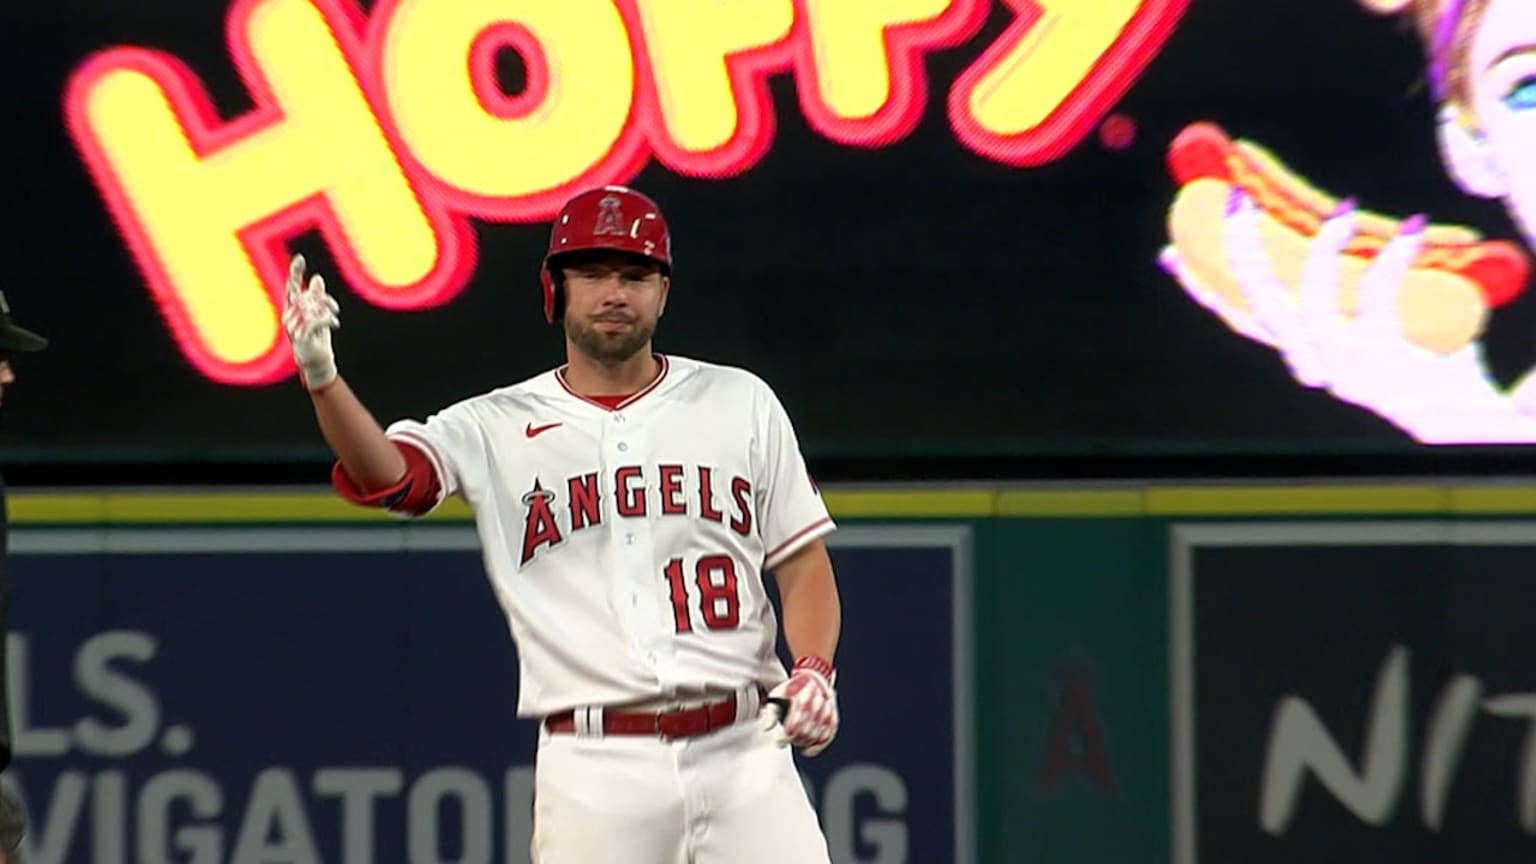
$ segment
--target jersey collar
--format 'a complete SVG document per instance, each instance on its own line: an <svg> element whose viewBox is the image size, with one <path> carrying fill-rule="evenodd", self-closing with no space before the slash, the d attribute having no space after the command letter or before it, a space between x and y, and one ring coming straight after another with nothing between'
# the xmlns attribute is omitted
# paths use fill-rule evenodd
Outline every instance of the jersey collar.
<svg viewBox="0 0 1536 864"><path fill-rule="evenodd" d="M655 391L667 376L671 365L669 358L665 354L655 354L659 362L659 368L656 377L642 389L627 397L612 408L595 400L578 393L570 387L565 378L566 365L555 370L554 377L565 393L585 403L606 411L619 411L628 408L647 395Z"/></svg>

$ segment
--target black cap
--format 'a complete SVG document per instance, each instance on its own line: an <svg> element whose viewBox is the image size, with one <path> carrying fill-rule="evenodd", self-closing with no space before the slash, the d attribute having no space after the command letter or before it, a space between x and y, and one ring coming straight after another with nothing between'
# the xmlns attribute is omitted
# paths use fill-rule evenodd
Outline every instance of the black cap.
<svg viewBox="0 0 1536 864"><path fill-rule="evenodd" d="M48 344L48 340L40 335L14 324L11 320L10 308L2 291L0 291L0 351L18 351L22 352L43 350Z"/></svg>

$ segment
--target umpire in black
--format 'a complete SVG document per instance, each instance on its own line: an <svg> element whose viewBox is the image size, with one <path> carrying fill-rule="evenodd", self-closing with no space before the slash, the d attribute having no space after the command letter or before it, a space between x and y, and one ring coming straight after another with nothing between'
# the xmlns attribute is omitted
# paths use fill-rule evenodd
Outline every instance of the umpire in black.
<svg viewBox="0 0 1536 864"><path fill-rule="evenodd" d="M7 769L12 761L12 740L9 705L9 682L5 650L5 635L8 631L9 583L7 570L8 548L8 518L4 480L0 476L0 771ZM2 406L6 388L18 379L11 362L14 354L40 351L48 345L45 338L14 323L4 294L0 291L0 404ZM0 864L20 864L19 844L26 829L25 815L18 801L8 792L0 792Z"/></svg>

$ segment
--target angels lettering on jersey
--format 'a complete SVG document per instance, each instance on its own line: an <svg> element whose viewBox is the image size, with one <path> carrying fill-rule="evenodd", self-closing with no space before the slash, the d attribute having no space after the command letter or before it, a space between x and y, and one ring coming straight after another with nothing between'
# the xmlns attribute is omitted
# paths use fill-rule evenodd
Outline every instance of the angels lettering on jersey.
<svg viewBox="0 0 1536 864"><path fill-rule="evenodd" d="M669 518L692 518L725 526L742 537L749 537L753 531L752 483L742 476L727 476L712 466L675 464L649 466L625 465L617 468L607 479L595 471L568 477L548 488L536 477L531 489L521 498L525 511L519 568L525 567L546 550L561 546L570 536L602 525L605 511L603 504L603 487L611 488L614 499L613 517L619 519L647 519L654 515Z"/></svg>

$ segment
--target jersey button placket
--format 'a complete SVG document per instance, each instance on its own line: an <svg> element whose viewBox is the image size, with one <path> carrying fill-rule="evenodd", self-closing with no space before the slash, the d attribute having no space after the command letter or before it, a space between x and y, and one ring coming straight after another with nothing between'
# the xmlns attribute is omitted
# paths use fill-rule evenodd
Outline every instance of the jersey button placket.
<svg viewBox="0 0 1536 864"><path fill-rule="evenodd" d="M643 568L644 564L636 559L644 546L632 518L618 517L612 525L609 542L613 544L615 560L619 561L622 572L613 585L615 603L628 631L628 642L635 656L645 665L654 667L653 651L650 647L649 629L646 625L647 611L641 587L636 580L635 571ZM628 452L628 443L603 434L603 471L609 478L613 478L617 469L629 463L621 454ZM616 487L610 494L619 495ZM645 495L644 488L636 490Z"/></svg>
<svg viewBox="0 0 1536 864"><path fill-rule="evenodd" d="M634 636L634 647L647 665L654 669L659 665L655 628L651 622L658 610L654 584L660 577L652 580L650 571L653 552L647 516L628 520L621 527L619 541L629 583L630 605L629 626ZM616 457L615 465L635 465L631 452L631 443L627 437L611 441L612 450L620 455ZM638 484L640 494L649 496L649 477ZM624 415L615 413L613 417L616 425L625 423Z"/></svg>
<svg viewBox="0 0 1536 864"><path fill-rule="evenodd" d="M615 449L620 453L628 453L630 446L627 436L623 436L625 426L627 422L625 413L614 411L610 415L615 428L612 434L618 436L614 445Z"/></svg>
<svg viewBox="0 0 1536 864"><path fill-rule="evenodd" d="M654 533L654 512L645 520L639 521L631 527L635 537L632 556L634 577L641 582L638 591L643 600L637 610L638 616L635 626L645 634L647 660L664 682L668 676L665 667L669 660L673 622L671 611L669 589L665 580L663 562L658 561Z"/></svg>
<svg viewBox="0 0 1536 864"><path fill-rule="evenodd" d="M659 613L656 592L661 577L650 578L653 556L649 533L644 524L632 526L626 531L626 547L629 562L628 571L632 574L631 590L632 596L631 627L637 635L637 646L648 664L654 669L659 666L654 620Z"/></svg>

